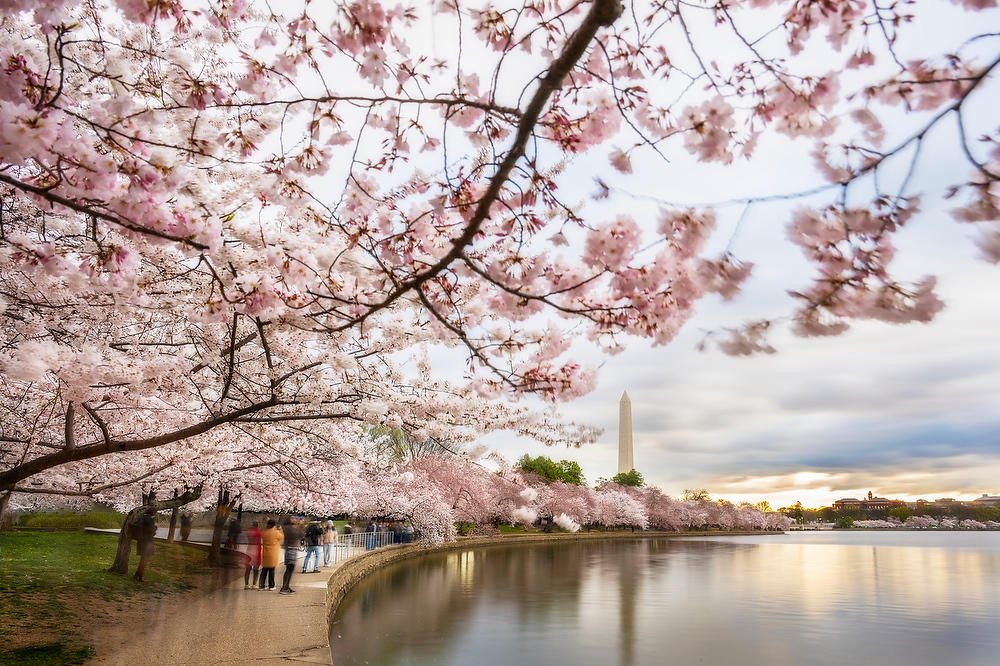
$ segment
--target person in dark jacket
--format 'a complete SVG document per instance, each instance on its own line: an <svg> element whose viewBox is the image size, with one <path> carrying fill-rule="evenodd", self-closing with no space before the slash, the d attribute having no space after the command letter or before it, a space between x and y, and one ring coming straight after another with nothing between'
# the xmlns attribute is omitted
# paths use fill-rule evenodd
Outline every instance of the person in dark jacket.
<svg viewBox="0 0 1000 666"><path fill-rule="evenodd" d="M137 536L137 554L141 557L138 566L134 575L134 579L138 582L142 582L144 578L144 573L147 565L155 550L154 543L154 539L156 532L155 512L151 509L147 509L141 519L138 525Z"/></svg>
<svg viewBox="0 0 1000 666"><path fill-rule="evenodd" d="M305 533L305 537L306 553L303 564L302 573L319 572L319 562L320 544L322 537L322 529L316 521L311 521L306 528ZM312 569L308 568L311 557L314 560Z"/></svg>
<svg viewBox="0 0 1000 666"><path fill-rule="evenodd" d="M241 524L236 517L233 517L228 524L226 546L228 548L233 549L237 548L241 540L243 530Z"/></svg>
<svg viewBox="0 0 1000 666"><path fill-rule="evenodd" d="M181 515L180 524L181 522L180 535L182 541L188 541L192 527L192 515L186 512Z"/></svg>

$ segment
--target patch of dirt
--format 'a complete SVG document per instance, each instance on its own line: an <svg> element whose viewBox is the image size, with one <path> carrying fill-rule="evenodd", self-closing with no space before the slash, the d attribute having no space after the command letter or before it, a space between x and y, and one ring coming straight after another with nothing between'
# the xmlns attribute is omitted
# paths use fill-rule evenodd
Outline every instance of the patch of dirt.
<svg viewBox="0 0 1000 666"><path fill-rule="evenodd" d="M214 591L227 584L235 578L242 575L242 570L234 568L222 568L208 571L193 577L190 581L193 585L189 589L167 594L156 594L124 600L117 600L118 607L111 610L107 619L91 625L81 632L94 645L97 658L110 653L123 644L136 639L142 632L142 628L156 623L164 614L182 611L185 606L196 598Z"/></svg>
<svg viewBox="0 0 1000 666"><path fill-rule="evenodd" d="M99 595L82 595L77 591L64 591L54 590L21 594L14 599L8 599L10 612L0 614L0 634L3 638L3 652L10 652L23 648L69 641L92 644L100 654L111 645L119 643L135 633L135 627L144 625L164 611L164 603L180 608L191 595L203 594L225 584L242 573L235 569L222 569L197 575L190 581L195 585L190 589L170 594L156 594L106 598Z"/></svg>

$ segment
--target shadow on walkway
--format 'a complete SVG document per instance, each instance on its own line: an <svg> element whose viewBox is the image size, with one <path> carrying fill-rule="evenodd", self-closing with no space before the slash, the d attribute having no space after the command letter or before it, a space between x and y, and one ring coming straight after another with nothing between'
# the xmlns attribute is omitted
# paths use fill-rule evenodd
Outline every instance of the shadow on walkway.
<svg viewBox="0 0 1000 666"><path fill-rule="evenodd" d="M94 636L98 655L89 664L168 664L172 665L233 664L286 664L290 663L331 664L325 608L326 582L336 567L322 569L321 573L301 574L298 563L291 583L297 594L284 595L274 591L245 590L242 574L213 591L197 591L165 597L134 626L114 628L101 636ZM275 572L279 583L285 564L279 564Z"/></svg>

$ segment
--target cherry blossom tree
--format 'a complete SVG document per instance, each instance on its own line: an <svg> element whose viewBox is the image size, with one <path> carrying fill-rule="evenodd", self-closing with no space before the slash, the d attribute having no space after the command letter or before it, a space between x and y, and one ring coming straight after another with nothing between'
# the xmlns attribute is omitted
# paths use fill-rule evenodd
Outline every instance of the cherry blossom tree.
<svg viewBox="0 0 1000 666"><path fill-rule="evenodd" d="M648 526L648 517L641 502L630 494L625 488L608 482L595 496L594 521L600 524L610 527L623 526L644 529Z"/></svg>
<svg viewBox="0 0 1000 666"><path fill-rule="evenodd" d="M938 521L932 517L928 516L910 516L904 523L904 527L912 529L926 529L931 527L935 527L938 525Z"/></svg>
<svg viewBox="0 0 1000 666"><path fill-rule="evenodd" d="M549 400L570 399L592 389L595 371L573 359L573 336L614 353L629 335L666 345L708 293L732 298L752 267L732 254L704 255L718 215L714 207L664 199L660 212L640 219L627 215L629 174L652 161L690 157L707 165L754 159L756 146L779 135L813 156L824 178L788 221L788 237L817 267L812 284L791 287L801 304L790 315L794 332L805 337L840 333L855 319L926 322L941 308L931 276L909 285L892 277L893 237L923 205L911 185L925 162L920 149L947 122L958 127L953 154L968 167L943 184L957 219L979 228L983 256L1000 262L1000 133L983 117L999 63L996 35L985 30L947 38L938 51L913 59L902 54L911 14L940 3L796 0L634 2L569 0L510 3L436 1L417 8L363 0L340 4L238 0L2 0L0 26L0 405L0 497L5 506L15 493L99 496L157 479L162 464L180 464L179 475L229 474L232 482L314 496L311 479L332 472L360 424L402 428L417 440L470 441L485 431L510 428L550 442L582 442L592 434L499 402L533 392ZM727 354L769 351L766 320L715 337ZM359 508L406 512L405 484L370 485L386 494L357 494ZM465 378L445 383L429 359L442 346L467 358ZM604 502L597 514L643 522L628 493ZM686 507L685 525L733 522L718 506ZM995 0L954 0L947 12L985 10L994 19ZM745 200L748 206L798 195L778 190ZM582 192L578 181L602 165L593 190Z"/></svg>

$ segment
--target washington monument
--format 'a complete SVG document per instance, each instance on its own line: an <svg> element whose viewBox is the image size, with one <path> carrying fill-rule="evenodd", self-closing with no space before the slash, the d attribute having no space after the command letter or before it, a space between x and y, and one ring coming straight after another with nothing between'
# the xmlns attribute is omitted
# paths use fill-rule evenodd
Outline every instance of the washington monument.
<svg viewBox="0 0 1000 666"><path fill-rule="evenodd" d="M633 453L632 428L631 405L630 399L626 390L622 396L620 402L619 433L618 473L625 473L629 472L634 468Z"/></svg>

